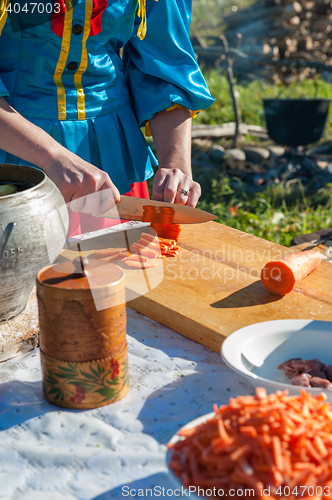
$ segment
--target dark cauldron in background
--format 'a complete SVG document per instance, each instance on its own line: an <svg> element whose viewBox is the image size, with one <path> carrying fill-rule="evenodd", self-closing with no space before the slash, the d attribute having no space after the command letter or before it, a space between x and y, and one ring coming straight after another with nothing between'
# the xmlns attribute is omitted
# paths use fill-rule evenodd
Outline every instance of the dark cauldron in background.
<svg viewBox="0 0 332 500"><path fill-rule="evenodd" d="M330 100L326 99L263 99L264 109L268 134L270 138L279 144L291 147L303 146L317 142L322 136L329 108Z"/></svg>

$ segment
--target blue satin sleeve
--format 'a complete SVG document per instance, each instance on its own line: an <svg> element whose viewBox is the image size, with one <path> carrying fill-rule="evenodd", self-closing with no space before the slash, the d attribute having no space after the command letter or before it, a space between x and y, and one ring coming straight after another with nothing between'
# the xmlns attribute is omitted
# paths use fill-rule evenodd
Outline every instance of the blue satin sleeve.
<svg viewBox="0 0 332 500"><path fill-rule="evenodd" d="M9 93L7 89L4 85L1 78L0 79L0 97L9 97Z"/></svg>
<svg viewBox="0 0 332 500"><path fill-rule="evenodd" d="M126 79L134 109L140 126L150 119L158 112L166 109L175 104L181 105L193 111L197 111L208 107L214 100L210 94L203 76L199 68L188 34L189 30L191 14L191 0L147 0L146 4L147 12L147 32L144 39L140 40L137 35L137 29L141 19L136 17L134 33L124 48L123 59Z"/></svg>

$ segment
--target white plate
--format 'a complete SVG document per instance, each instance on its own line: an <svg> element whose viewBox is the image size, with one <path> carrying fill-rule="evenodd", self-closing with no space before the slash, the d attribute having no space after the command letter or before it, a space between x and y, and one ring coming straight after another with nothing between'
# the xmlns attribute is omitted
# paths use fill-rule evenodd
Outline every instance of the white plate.
<svg viewBox="0 0 332 500"><path fill-rule="evenodd" d="M170 469L169 464L172 454L172 450L167 450L166 460L168 469L170 477L175 488L180 489L181 492L182 485L183 486L178 477L174 475L173 471ZM195 419L185 425L180 429L186 429L198 426L214 416L215 414L214 412L210 413ZM175 434L168 443L173 444L182 439L184 439L177 434ZM191 498L193 500L198 500L198 499L202 500L202 496L198 496L191 492L190 497L188 493L188 498Z"/></svg>
<svg viewBox="0 0 332 500"><path fill-rule="evenodd" d="M291 385L290 381L284 374L283 370L278 370L277 365L291 358L301 357L303 359L310 359L317 358L326 364L332 364L332 322L305 320L276 320L250 325L234 332L223 343L221 349L222 358L231 369L243 376L255 387L265 387L269 393L278 390L288 390L290 394L298 394L303 387ZM318 388L305 387L305 390L313 395L325 392L330 402L332 401L332 390L325 390Z"/></svg>

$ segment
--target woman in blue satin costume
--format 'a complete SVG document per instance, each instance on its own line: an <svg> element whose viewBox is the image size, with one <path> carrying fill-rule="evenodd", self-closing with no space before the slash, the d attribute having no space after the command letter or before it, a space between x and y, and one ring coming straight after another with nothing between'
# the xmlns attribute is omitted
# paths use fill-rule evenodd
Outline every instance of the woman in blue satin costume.
<svg viewBox="0 0 332 500"><path fill-rule="evenodd" d="M139 127L149 124L155 142L160 169L155 176L153 194L155 199L195 206L199 197L199 186L191 179L190 158L190 131L192 114L209 106L213 101L199 68L188 36L191 6L189 0L146 0L119 0L77 0L60 0L47 22L26 24L26 11L11 17L3 4L0 13L0 147L0 163L34 164L43 169L58 186L73 210L89 213L95 213L102 210L101 199L86 202L85 195L105 189L110 190L117 201L120 193L128 193L135 182L141 183L153 175L152 165L157 164ZM122 57L118 54L123 47Z"/></svg>

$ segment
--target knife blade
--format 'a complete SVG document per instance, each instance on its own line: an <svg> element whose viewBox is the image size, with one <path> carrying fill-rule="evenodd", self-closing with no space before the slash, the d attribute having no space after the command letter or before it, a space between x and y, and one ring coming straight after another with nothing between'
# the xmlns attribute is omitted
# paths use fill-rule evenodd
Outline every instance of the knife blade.
<svg viewBox="0 0 332 500"><path fill-rule="evenodd" d="M217 217L205 211L183 205L138 198L121 195L120 201L111 209L105 213L96 217L102 217L118 219L142 221L143 217L143 207L147 206L162 207L171 207L174 211L173 223L178 224L183 224L200 223L215 220Z"/></svg>

